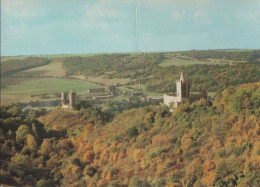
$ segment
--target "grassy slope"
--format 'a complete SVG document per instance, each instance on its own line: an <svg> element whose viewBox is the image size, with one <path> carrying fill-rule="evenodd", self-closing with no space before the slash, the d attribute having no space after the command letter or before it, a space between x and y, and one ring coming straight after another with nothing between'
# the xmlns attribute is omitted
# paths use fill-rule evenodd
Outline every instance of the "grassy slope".
<svg viewBox="0 0 260 187"><path fill-rule="evenodd" d="M21 94L46 94L73 90L73 89L77 92L83 92L90 88L98 88L101 86L90 83L77 81L78 80L72 80L53 78L49 78L45 79L33 80L17 85L13 85L8 87L3 93L13 94L17 94L18 91L20 95Z"/></svg>
<svg viewBox="0 0 260 187"><path fill-rule="evenodd" d="M62 63L54 60L55 61L50 64L34 68L28 70L15 73L10 76L2 77L1 81L8 84L8 86L1 89L1 105L5 105L17 102L41 101L42 99L39 97L31 97L31 95L44 94L50 94L65 91L75 90L77 93L77 95L85 95L85 94L89 88L100 88L101 86L96 84L75 80L64 79L58 78L65 75L65 71L62 67Z"/></svg>
<svg viewBox="0 0 260 187"><path fill-rule="evenodd" d="M122 84L126 84L126 83L131 81L131 79L129 78L119 78L107 79L102 76L92 77L94 76L88 76L87 79L88 81L93 82L98 82L96 83L102 84L106 86L115 85L119 83Z"/></svg>
<svg viewBox="0 0 260 187"><path fill-rule="evenodd" d="M65 71L62 67L62 63L58 62L54 62L47 65L38 67L23 71L16 73L14 76L47 76L57 77L61 77L65 75Z"/></svg>
<svg viewBox="0 0 260 187"><path fill-rule="evenodd" d="M100 88L101 86L95 84L73 80L54 78L47 78L43 79L36 79L24 82L19 84L13 85L11 85L1 91L1 104L6 104L14 102L27 102L31 100L39 100L39 98L31 98L30 95L41 94L47 94L58 93L63 91L67 91L74 90L78 93L82 93L87 92L87 89L92 88Z"/></svg>

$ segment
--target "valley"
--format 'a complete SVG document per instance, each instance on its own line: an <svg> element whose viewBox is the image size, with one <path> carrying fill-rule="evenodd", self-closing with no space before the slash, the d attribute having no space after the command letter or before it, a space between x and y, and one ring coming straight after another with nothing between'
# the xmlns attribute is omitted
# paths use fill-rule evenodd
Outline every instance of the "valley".
<svg viewBox="0 0 260 187"><path fill-rule="evenodd" d="M212 51L205 52L209 59L204 60L205 51L193 52L197 55L196 59L189 57L190 52L173 52L173 57L167 53L127 54L110 54L44 57L22 58L11 58L8 65L8 71L3 70L1 84L1 125L0 132L1 154L1 183L16 186L84 186L135 187L142 186L153 187L209 186L256 186L260 184L259 168L260 156L260 122L260 67L257 55L253 61L242 62L237 51L220 53ZM162 95L167 94L174 96L175 91L177 94L186 94L185 98L174 107L166 105ZM69 96L69 107L61 107L61 92L69 92L74 89L75 96ZM241 52L251 58L255 51ZM232 55L233 59L223 57ZM64 103L68 101L63 94ZM211 60L213 53L216 59Z"/></svg>

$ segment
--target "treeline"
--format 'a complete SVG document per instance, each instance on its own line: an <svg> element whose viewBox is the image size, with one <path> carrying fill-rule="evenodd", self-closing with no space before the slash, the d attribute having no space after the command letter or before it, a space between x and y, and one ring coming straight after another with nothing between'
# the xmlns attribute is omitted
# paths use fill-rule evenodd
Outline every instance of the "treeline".
<svg viewBox="0 0 260 187"><path fill-rule="evenodd" d="M37 121L34 117L34 111L24 114L21 108L15 106L1 107L1 126L0 131L1 153L1 183L19 186L23 185L40 186L103 186L114 187L127 186L131 187L142 186L150 187L189 186L260 186L260 180L260 128L259 120L260 114L260 83L242 85L237 87L230 87L219 94L212 105L203 99L190 103L186 103L178 107L172 114L166 106L148 106L138 109L126 110L112 120L106 117L105 113L86 103L82 103L80 111L56 110L47 114L44 110L41 116Z"/></svg>
<svg viewBox="0 0 260 187"><path fill-rule="evenodd" d="M15 59L4 61L1 62L1 73L2 75L6 75L21 71L22 71L33 68L40 66L46 65L46 64L50 63L50 60L46 58L34 57L27 57L29 58L21 59Z"/></svg>
<svg viewBox="0 0 260 187"><path fill-rule="evenodd" d="M64 59L63 67L66 71L67 75L81 75L90 76L92 75L97 76L106 74L110 78L126 78L130 77L133 78L139 76L143 74L154 65L159 63L161 58L161 54L153 54L135 55L117 54L113 54L109 55L105 54L106 55L99 55L88 57L68 57Z"/></svg>
<svg viewBox="0 0 260 187"><path fill-rule="evenodd" d="M150 78L146 82L147 90L162 93L175 91L176 85L176 81L179 77L181 72L184 72L184 77L192 82L191 91L200 91L204 90L213 92L217 92L222 90L230 86L242 84L246 83L257 82L260 80L260 62L252 62L250 63L243 63L230 66L231 65L194 65L179 67L173 66L166 68L157 68L153 69Z"/></svg>
<svg viewBox="0 0 260 187"><path fill-rule="evenodd" d="M249 61L247 62L258 61L260 58L260 50L244 51L230 51L212 50L192 50L190 51L186 51L181 53L182 55L197 59L222 59L236 61Z"/></svg>

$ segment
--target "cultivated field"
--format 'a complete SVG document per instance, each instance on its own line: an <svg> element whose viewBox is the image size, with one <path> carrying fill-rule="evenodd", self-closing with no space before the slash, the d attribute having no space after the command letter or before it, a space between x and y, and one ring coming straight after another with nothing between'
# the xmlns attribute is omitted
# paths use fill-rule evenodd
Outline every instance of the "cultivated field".
<svg viewBox="0 0 260 187"><path fill-rule="evenodd" d="M1 104L4 104L3 105L12 103L17 102L26 102L38 100L43 100L42 95L47 94L46 98L52 98L54 93L59 93L61 92L74 90L79 95L81 95L87 92L87 89L94 88L99 88L102 86L91 83L81 81L73 80L58 78L46 78L42 79L32 79L29 81L24 82L19 84L11 85L6 88L2 89L1 94Z"/></svg>
<svg viewBox="0 0 260 187"><path fill-rule="evenodd" d="M95 83L101 84L107 86L119 84L126 84L126 83L131 81L131 79L129 78L117 78L109 79L105 78L102 76L92 77L94 76L89 76L87 77L87 81L89 81Z"/></svg>
<svg viewBox="0 0 260 187"><path fill-rule="evenodd" d="M52 63L42 66L38 67L23 71L16 73L12 76L27 77L37 76L46 77L61 77L65 75L65 71L62 67L62 63L60 62L52 62Z"/></svg>
<svg viewBox="0 0 260 187"><path fill-rule="evenodd" d="M87 93L87 89L94 88L98 88L102 87L102 86L84 81L61 78L65 76L65 71L62 67L62 63L57 61L52 62L52 63L42 66L19 72L13 74L9 76L2 77L2 83L8 86L1 88L1 105L4 105L18 102L41 101L47 101L56 99L60 99L52 95L55 93L59 93L64 91L68 91L75 90L78 96L84 97Z"/></svg>
<svg viewBox="0 0 260 187"><path fill-rule="evenodd" d="M147 91L146 86L145 84L135 84L133 85L121 86L117 88L122 91L123 91L123 90L132 92L133 93L138 92L136 93L141 92L145 95L148 96L161 96L164 94L160 93L159 93Z"/></svg>

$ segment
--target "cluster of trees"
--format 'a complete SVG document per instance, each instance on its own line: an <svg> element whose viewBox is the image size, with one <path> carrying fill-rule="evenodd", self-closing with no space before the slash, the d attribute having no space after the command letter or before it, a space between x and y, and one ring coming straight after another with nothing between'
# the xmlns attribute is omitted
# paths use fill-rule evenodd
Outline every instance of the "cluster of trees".
<svg viewBox="0 0 260 187"><path fill-rule="evenodd" d="M260 50L244 51L232 51L214 50L190 50L192 51L188 51L182 52L182 55L197 59L222 59L236 61L249 61L247 62L258 61L260 58Z"/></svg>
<svg viewBox="0 0 260 187"><path fill-rule="evenodd" d="M133 78L141 75L149 69L154 65L158 63L161 57L161 54L145 54L140 56L138 55L114 54L109 55L105 54L106 55L99 55L88 57L68 57L64 59L63 67L66 71L67 75L74 75L72 74L89 76L93 75L96 76L101 75L105 75L109 78L126 78L130 77Z"/></svg>
<svg viewBox="0 0 260 187"><path fill-rule="evenodd" d="M254 115L260 118L260 91L259 86L260 86L259 82L254 84L249 84L241 85L238 87L230 87L225 90L215 98L215 105L223 112L227 111L230 112L234 112L238 114L249 115Z"/></svg>
<svg viewBox="0 0 260 187"><path fill-rule="evenodd" d="M128 186L132 187L139 186L235 186L260 186L260 170L259 166L260 158L260 125L259 121L260 91L260 83L230 87L217 96L212 105L203 99L190 103L186 103L178 107L172 114L166 106L148 106L137 109L126 110L112 119L103 116L107 113L96 109L88 103L81 103L79 111L56 110L42 116L37 120L23 113L21 108L15 106L1 107L1 127L0 131L1 151L1 168L2 182L15 185L50 186L59 185L64 186Z"/></svg>
<svg viewBox="0 0 260 187"><path fill-rule="evenodd" d="M29 69L36 67L45 65L51 62L50 61L50 60L46 58L38 57L27 57L29 58L21 59L13 59L1 62L1 73L2 75L6 75Z"/></svg>

